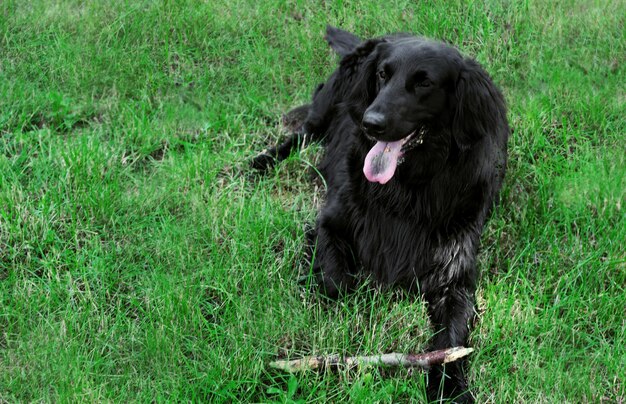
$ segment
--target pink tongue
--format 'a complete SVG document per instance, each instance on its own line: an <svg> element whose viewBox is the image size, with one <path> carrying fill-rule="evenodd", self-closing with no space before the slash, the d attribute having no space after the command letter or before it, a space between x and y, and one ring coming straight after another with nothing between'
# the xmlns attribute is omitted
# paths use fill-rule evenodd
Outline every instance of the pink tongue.
<svg viewBox="0 0 626 404"><path fill-rule="evenodd" d="M402 140L392 142L386 142L378 141L368 153L365 159L363 171L368 181L383 184L387 183L393 176L397 167L398 159L402 153L401 150L403 144Z"/></svg>

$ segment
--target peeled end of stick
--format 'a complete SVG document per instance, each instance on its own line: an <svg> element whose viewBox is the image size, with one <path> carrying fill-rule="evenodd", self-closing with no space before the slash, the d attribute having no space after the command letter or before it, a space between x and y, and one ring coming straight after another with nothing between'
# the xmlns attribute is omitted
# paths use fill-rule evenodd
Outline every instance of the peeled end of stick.
<svg viewBox="0 0 626 404"><path fill-rule="evenodd" d="M287 361L283 360L271 362L269 364L270 367L277 369L286 371L292 373L307 370L316 370L323 364L324 360L317 357L305 357L305 358Z"/></svg>
<svg viewBox="0 0 626 404"><path fill-rule="evenodd" d="M475 350L472 348L460 347L456 347L448 350L447 349L446 355L443 362L444 364L446 363L453 362L472 353Z"/></svg>

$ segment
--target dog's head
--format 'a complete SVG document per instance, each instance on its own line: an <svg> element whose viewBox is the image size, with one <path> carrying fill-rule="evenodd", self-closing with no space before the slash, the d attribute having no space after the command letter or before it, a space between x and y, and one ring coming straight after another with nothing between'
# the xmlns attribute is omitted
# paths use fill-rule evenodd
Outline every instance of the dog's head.
<svg viewBox="0 0 626 404"><path fill-rule="evenodd" d="M428 131L449 135L461 151L466 150L495 128L500 112L497 105L504 105L501 96L483 69L475 62L465 58L455 49L442 43L420 38L406 36L377 39L364 42L342 60L341 67L352 79L348 102L353 119L361 126L363 134L376 142L366 159L364 171L369 180L384 183L392 177L399 157L407 153L421 142L428 142Z"/></svg>

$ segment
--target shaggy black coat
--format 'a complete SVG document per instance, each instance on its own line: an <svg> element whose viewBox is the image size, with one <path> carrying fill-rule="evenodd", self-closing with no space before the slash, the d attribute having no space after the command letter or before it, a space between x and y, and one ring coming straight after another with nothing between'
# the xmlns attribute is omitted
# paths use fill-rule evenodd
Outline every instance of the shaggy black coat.
<svg viewBox="0 0 626 404"><path fill-rule="evenodd" d="M318 167L327 184L326 203L319 213L313 236L316 246L313 265L325 293L333 297L353 289L357 272L365 271L381 283L401 286L423 295L436 332L431 349L466 346L474 312L477 275L476 258L483 227L496 200L505 172L509 130L503 96L480 65L446 44L404 34L394 35L363 41L352 34L329 26L326 39L342 57L339 68L315 92L312 104L298 109L309 113L295 134L284 143L256 157L252 165L263 170L287 156L294 147L304 141L323 141L326 153ZM473 401L464 377L463 362L434 368L429 375L429 394L431 398L452 398L458 401Z"/></svg>

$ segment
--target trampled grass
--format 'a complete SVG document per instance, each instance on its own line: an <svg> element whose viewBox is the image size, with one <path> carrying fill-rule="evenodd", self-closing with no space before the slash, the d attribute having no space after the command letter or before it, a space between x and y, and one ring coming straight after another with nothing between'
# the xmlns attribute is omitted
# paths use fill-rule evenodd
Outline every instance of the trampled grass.
<svg viewBox="0 0 626 404"><path fill-rule="evenodd" d="M252 179L246 165L248 158L283 135L278 123L281 112L307 101L311 92L332 70L337 60L321 38L327 22L367 36L405 30L452 42L485 65L507 97L512 128L509 168L500 206L485 231L480 259L479 320L472 335L471 383L480 402L619 402L626 399L626 236L625 3L617 1L429 2L179 1L151 2L7 0L0 3L0 401L318 401L423 401L425 377L419 372L377 370L291 377L266 368L276 358L325 353L364 353L423 350L430 334L424 304L394 291L363 290L336 303L325 302L297 282L306 224L313 222L321 193L308 179L307 169L317 156L315 147L291 158L267 177Z"/></svg>

